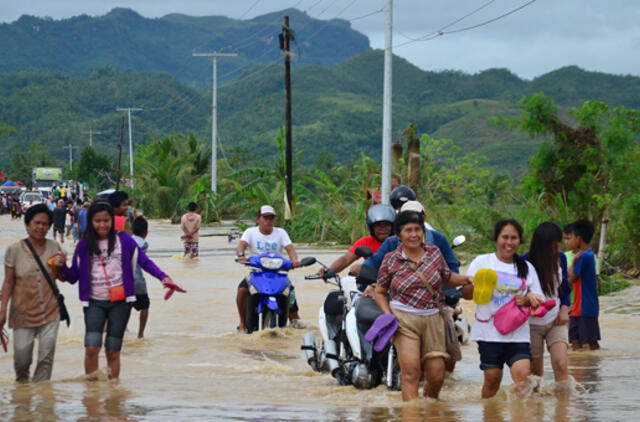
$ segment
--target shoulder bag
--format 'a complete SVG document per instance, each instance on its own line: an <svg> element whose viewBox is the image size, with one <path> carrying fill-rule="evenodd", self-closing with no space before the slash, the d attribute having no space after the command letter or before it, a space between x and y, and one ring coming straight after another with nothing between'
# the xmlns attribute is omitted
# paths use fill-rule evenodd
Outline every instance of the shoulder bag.
<svg viewBox="0 0 640 422"><path fill-rule="evenodd" d="M42 273L50 287L54 295L58 302L60 317L60 321L66 321L68 328L70 325L70 317L68 313L67 309L64 303L64 297L59 291L51 279L48 272L43 265L38 255L31 244L28 239L23 240L27 246L32 254Z"/></svg>
<svg viewBox="0 0 640 422"><path fill-rule="evenodd" d="M436 302L440 314L444 320L446 352L450 355L450 360L454 361L460 361L462 358L461 350L453 320L449 313L444 310L439 300L439 297L430 284L426 279L423 274L419 272L413 262L409 261L409 266L421 280Z"/></svg>

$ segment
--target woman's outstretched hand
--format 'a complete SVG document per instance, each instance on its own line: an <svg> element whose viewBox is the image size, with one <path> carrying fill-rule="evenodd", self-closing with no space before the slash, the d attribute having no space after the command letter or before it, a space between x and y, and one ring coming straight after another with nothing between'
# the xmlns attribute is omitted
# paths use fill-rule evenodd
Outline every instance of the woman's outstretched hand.
<svg viewBox="0 0 640 422"><path fill-rule="evenodd" d="M177 291L182 293L186 293L186 290L179 284L174 282L168 277L167 277L162 280L163 286L163 287L168 289L165 295L164 300L168 300L173 294L173 293Z"/></svg>

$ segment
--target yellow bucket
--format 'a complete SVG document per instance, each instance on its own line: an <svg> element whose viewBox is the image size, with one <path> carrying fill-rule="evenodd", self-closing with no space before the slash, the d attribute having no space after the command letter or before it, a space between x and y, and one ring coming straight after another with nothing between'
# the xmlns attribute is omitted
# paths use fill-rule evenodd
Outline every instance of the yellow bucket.
<svg viewBox="0 0 640 422"><path fill-rule="evenodd" d="M478 270L474 277L473 284L474 282L473 301L477 304L486 305L490 302L493 292L496 287L498 278L495 271L491 269L487 269L483 268L483 269Z"/></svg>

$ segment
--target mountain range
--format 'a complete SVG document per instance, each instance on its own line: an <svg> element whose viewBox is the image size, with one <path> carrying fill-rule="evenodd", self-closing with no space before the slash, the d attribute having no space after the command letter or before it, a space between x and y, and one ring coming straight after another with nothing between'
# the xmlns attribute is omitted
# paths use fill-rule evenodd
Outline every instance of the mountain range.
<svg viewBox="0 0 640 422"><path fill-rule="evenodd" d="M105 16L94 18L82 16L60 21L24 16L12 24L0 25L0 42L10 47L0 51L0 122L16 127L16 132L2 141L9 147L38 141L62 160L68 154L63 145L87 145L89 128L103 132L94 138L95 147L114 156L120 133L121 114L115 107L138 106L144 110L132 114L134 142L141 143L171 133L192 132L209 140L211 123L211 66L203 62L187 64L194 45L204 43L198 51L217 49L246 38L246 50L238 49L240 57L220 60L219 75L229 74L218 90L218 120L221 151L246 150L248 159L259 163L265 155L276 154L275 139L284 120L284 87L282 57L275 38L273 47L265 47L266 39L279 31L283 14L290 14L300 48L293 63L292 90L294 152L303 151L302 163L313 164L320 155L339 164L358 159L361 152L379 159L381 145L383 52L369 49L368 40L341 20L317 21L293 9L242 21L219 17L197 18L173 14L157 19L147 19L128 9L115 9ZM500 170L520 174L542 141L528 139L524 134L493 127L488 120L491 116L518 115L517 103L523 96L542 91L557 102L563 113L587 100L600 100L617 107L640 108L640 78L586 71L571 65L527 81L505 69L491 69L472 75L456 71L426 72L401 58L393 57L393 128L395 141L408 123L417 123L419 131L437 138L451 138L463 153L476 152L487 156L489 164ZM38 35L46 31L48 42L39 46L40 51L56 51L56 58L30 52L14 59L5 51L16 51L16 45L38 44ZM9 162L9 154L0 155L0 165Z"/></svg>

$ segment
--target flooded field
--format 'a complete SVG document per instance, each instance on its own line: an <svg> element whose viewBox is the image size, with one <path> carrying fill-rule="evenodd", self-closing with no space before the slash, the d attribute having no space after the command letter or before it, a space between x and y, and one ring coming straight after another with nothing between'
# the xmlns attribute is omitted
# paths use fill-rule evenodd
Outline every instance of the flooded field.
<svg viewBox="0 0 640 422"><path fill-rule="evenodd" d="M201 237L201 257L195 260L183 259L178 227L152 221L149 234L150 255L160 267L188 290L187 295L177 294L165 303L160 282L147 276L151 306L145 339L137 339L138 313L133 310L122 352L122 369L119 381L107 381L104 373L99 381L87 381L84 376L83 317L76 286L60 283L72 320L71 326L60 325L52 382L18 385L14 383L13 352L0 354L0 420L28 421L109 420L297 420L334 421L357 420L377 421L398 420L461 421L542 420L565 421L636 420L640 410L640 287L636 287L602 299L600 323L603 337L601 350L573 352L569 354L569 370L575 382L575 392L567 396L555 396L553 378L547 356L541 391L525 400L510 399L510 377L505 373L503 388L496 398L483 401L479 398L482 380L475 343L463 347L463 360L458 364L455 374L447 379L439 401L423 400L403 405L399 392L388 392L384 386L364 391L339 386L329 375L312 372L300 350L302 336L308 331L317 331L317 312L330 288L319 281L304 281L303 276L316 271L316 266L291 272L306 329L284 329L251 334L236 334L237 317L235 299L236 286L248 271L234 262L236 240L231 244L222 236ZM7 246L25 236L23 223L0 215L0 255L4 256ZM314 256L327 264L334 260L341 251L298 247L299 257ZM73 252L72 242L63 244L69 255ZM100 367L104 370L107 361L101 356ZM464 303L468 312L472 312L472 304Z"/></svg>

